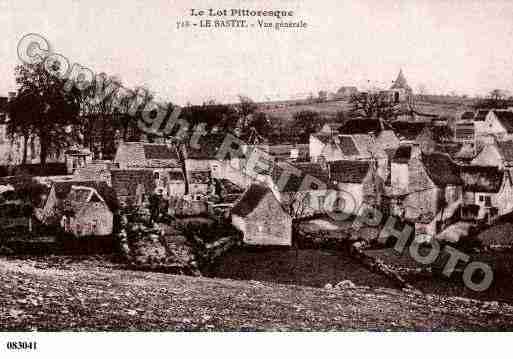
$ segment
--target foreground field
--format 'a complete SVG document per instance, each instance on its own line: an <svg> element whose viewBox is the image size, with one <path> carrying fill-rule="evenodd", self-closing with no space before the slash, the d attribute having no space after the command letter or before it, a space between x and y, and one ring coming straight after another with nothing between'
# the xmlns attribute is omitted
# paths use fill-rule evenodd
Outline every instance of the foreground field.
<svg viewBox="0 0 513 359"><path fill-rule="evenodd" d="M466 299L424 295L390 289L372 289L365 287L341 290L282 285L249 281L199 278L144 272L127 271L88 263L84 264L69 262L58 267L41 265L38 261L0 258L0 322L2 330L156 330L160 331L207 330L497 330L513 329L513 307L500 303L479 302Z"/></svg>

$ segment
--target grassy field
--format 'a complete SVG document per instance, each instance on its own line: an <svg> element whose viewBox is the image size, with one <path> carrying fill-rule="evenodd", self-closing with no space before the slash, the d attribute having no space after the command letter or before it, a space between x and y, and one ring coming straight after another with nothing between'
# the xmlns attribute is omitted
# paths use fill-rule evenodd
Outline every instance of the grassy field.
<svg viewBox="0 0 513 359"><path fill-rule="evenodd" d="M442 295L467 297L482 300L501 301L509 303L513 303L513 287L510 282L513 277L513 253L510 251L491 251L480 253L469 253L470 257L469 262L478 261L488 264L492 269L494 275L494 279L490 287L486 290L482 292L476 292L466 288L461 277L461 273L455 272L450 278L440 275L434 275L417 274L404 275L405 279L424 292L429 293ZM385 263L398 270L411 269L422 267L413 260L407 251L401 256L391 248L382 249L365 251L367 254L380 259ZM442 266L445 265L447 258L441 261Z"/></svg>
<svg viewBox="0 0 513 359"><path fill-rule="evenodd" d="M335 116L340 111L348 112L351 108L351 104L346 100L339 100L337 101L333 101L314 103L298 103L300 104L291 103L281 106L270 104L262 107L263 111L279 119L287 121L292 119L294 114L301 111L313 111L318 112L324 117L330 118ZM415 106L416 110L422 113L437 115L443 117L453 117L466 110L471 109L471 102L453 102L449 101L445 102L416 101Z"/></svg>
<svg viewBox="0 0 513 359"><path fill-rule="evenodd" d="M2 330L130 330L183 331L321 330L354 330L365 331L390 330L513 330L513 306L497 303L493 304L456 298L450 298L433 295L429 296L383 288L358 288L343 290L336 290L250 281L202 278L120 270L92 263L82 264L71 260L62 267L40 266L39 261L0 258L0 325Z"/></svg>
<svg viewBox="0 0 513 359"><path fill-rule="evenodd" d="M363 286L396 288L395 284L384 276L369 271L354 259L341 252L315 249L265 249L257 250L237 249L225 254L219 261L211 274L216 277L248 280L269 281L286 284L292 284L316 287L324 287L326 283L336 284L344 280L350 280L357 285Z"/></svg>

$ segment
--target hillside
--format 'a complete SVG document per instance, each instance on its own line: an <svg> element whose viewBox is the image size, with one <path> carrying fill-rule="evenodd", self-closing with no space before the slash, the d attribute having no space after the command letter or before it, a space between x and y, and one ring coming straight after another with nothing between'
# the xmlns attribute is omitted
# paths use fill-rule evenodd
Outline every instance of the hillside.
<svg viewBox="0 0 513 359"><path fill-rule="evenodd" d="M179 276L147 272L126 271L93 263L66 262L60 265L49 266L40 261L0 258L0 322L3 330L261 330L504 330L513 328L513 307L497 302L480 302L468 299L431 296L389 289L372 289L365 287L341 290L282 285L250 281L240 281Z"/></svg>
<svg viewBox="0 0 513 359"><path fill-rule="evenodd" d="M259 103L261 110L270 115L283 120L290 120L295 113L302 111L312 111L319 112L322 116L327 118L334 117L338 111L342 111L346 112L351 109L351 105L348 100L343 100L320 102L308 101L305 100L301 101L295 101L276 103ZM418 112L436 115L443 117L453 117L464 111L472 108L473 100L465 100L445 99L436 97L425 99L417 100L415 105Z"/></svg>

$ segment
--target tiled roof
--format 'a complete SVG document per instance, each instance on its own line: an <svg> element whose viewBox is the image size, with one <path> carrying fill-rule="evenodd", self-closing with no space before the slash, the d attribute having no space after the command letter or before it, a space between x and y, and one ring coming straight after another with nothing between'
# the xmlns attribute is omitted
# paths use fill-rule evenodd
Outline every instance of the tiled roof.
<svg viewBox="0 0 513 359"><path fill-rule="evenodd" d="M461 116L461 118L462 120L466 120L473 119L475 115L476 114L472 111L468 111L464 112Z"/></svg>
<svg viewBox="0 0 513 359"><path fill-rule="evenodd" d="M503 141L497 143L498 148L503 157L504 161L509 162L513 162L513 141Z"/></svg>
<svg viewBox="0 0 513 359"><path fill-rule="evenodd" d="M353 138L350 136L344 135L342 135L338 137L339 141L339 145L340 149L345 156L357 156L360 154L356 145Z"/></svg>
<svg viewBox="0 0 513 359"><path fill-rule="evenodd" d="M411 146L406 145L402 145L396 150L392 159L392 162L397 163L408 163L411 157Z"/></svg>
<svg viewBox="0 0 513 359"><path fill-rule="evenodd" d="M306 162L304 163L292 163L282 162L274 167L272 176L275 184L277 184L283 173L287 171L287 168L292 168L290 171L291 173L286 184L285 184L284 188L279 188L280 192L298 192L307 175L315 178L319 181L328 186L329 180L327 173L320 164ZM301 173L297 175L294 173L296 169ZM311 188L315 190L317 188Z"/></svg>
<svg viewBox="0 0 513 359"><path fill-rule="evenodd" d="M484 121L486 117L489 112L489 110L478 110L476 114L475 113L474 121Z"/></svg>
<svg viewBox="0 0 513 359"><path fill-rule="evenodd" d="M450 159L449 155L442 153L434 153L430 154L422 154L422 161L427 172L432 181L439 187L444 187L447 185L458 185L463 183L459 175L459 169L457 165Z"/></svg>
<svg viewBox="0 0 513 359"><path fill-rule="evenodd" d="M392 124L393 127L397 136L404 138L411 141L415 140L422 132L427 126L427 123L423 122L403 121L394 121Z"/></svg>
<svg viewBox="0 0 513 359"><path fill-rule="evenodd" d="M117 163L122 164L129 168L158 168L179 167L179 162L178 155L174 149L166 144L158 144L139 142L121 142L118 148L114 162Z"/></svg>
<svg viewBox="0 0 513 359"><path fill-rule="evenodd" d="M178 159L178 156L175 150L170 147L166 145L158 144L144 144L143 146L144 150L144 154L146 159L161 159L165 160L174 159Z"/></svg>
<svg viewBox="0 0 513 359"><path fill-rule="evenodd" d="M341 161L335 161L329 163L329 172L331 181L335 181L339 183L362 183L369 171L370 167L370 162L366 161L351 161L343 160Z"/></svg>
<svg viewBox="0 0 513 359"><path fill-rule="evenodd" d="M226 134L222 133L216 133L214 134L209 134L200 137L198 141L197 146L187 146L186 153L186 157L189 159L215 159L225 139Z"/></svg>
<svg viewBox="0 0 513 359"><path fill-rule="evenodd" d="M465 191L497 193L500 189L504 176L504 172L493 166L462 166L460 169L460 175L463 182L463 188Z"/></svg>
<svg viewBox="0 0 513 359"><path fill-rule="evenodd" d="M344 125L338 130L342 134L368 134L372 132L376 134L380 133L381 131L390 129L390 126L386 123L380 120L376 119L350 119L344 123Z"/></svg>
<svg viewBox="0 0 513 359"><path fill-rule="evenodd" d="M494 111L494 113L499 121L506 130L509 133L513 133L513 112L509 111Z"/></svg>
<svg viewBox="0 0 513 359"><path fill-rule="evenodd" d="M330 134L320 133L311 134L318 138L321 142L325 143L329 142L332 137Z"/></svg>
<svg viewBox="0 0 513 359"><path fill-rule="evenodd" d="M54 189L57 199L62 200L66 199L70 192L73 186L78 186L89 187L94 189L102 196L109 208L113 211L117 210L119 206L115 193L112 187L108 186L105 182L95 181L55 181L52 185Z"/></svg>
<svg viewBox="0 0 513 359"><path fill-rule="evenodd" d="M239 216L244 217L251 213L265 197L268 194L272 194L272 191L267 187L263 185L259 184L252 184L246 191L232 209L231 213Z"/></svg>

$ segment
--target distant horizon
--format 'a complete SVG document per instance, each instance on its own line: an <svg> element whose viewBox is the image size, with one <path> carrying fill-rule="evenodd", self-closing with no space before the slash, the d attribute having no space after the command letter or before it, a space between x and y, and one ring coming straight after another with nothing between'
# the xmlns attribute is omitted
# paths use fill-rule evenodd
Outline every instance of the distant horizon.
<svg viewBox="0 0 513 359"><path fill-rule="evenodd" d="M321 6L315 1L288 0L280 2L280 9L294 11L293 21L304 20L310 26L300 30L285 29L279 30L221 30L176 29L176 21L189 18L190 8L207 8L202 1L155 1L149 4L133 0L106 3L98 0L78 1L64 4L38 0L27 3L8 0L0 3L0 24L4 30L3 40L0 44L0 70L4 77L0 84L0 94L16 90L14 68L19 62L16 56L16 44L27 33L38 33L48 39L55 51L96 72L119 76L127 87L144 85L156 93L157 99L181 105L199 104L213 100L219 103L234 103L240 93L258 102L299 100L321 91L336 92L341 86L355 86L362 91L370 87L389 88L401 68L415 94L423 86L428 94L443 95L454 93L472 98L486 96L493 88L513 92L513 3L504 0L478 1L410 1L397 0L325 1ZM255 3L249 0L218 0L216 6L277 10L276 1L266 0Z"/></svg>

